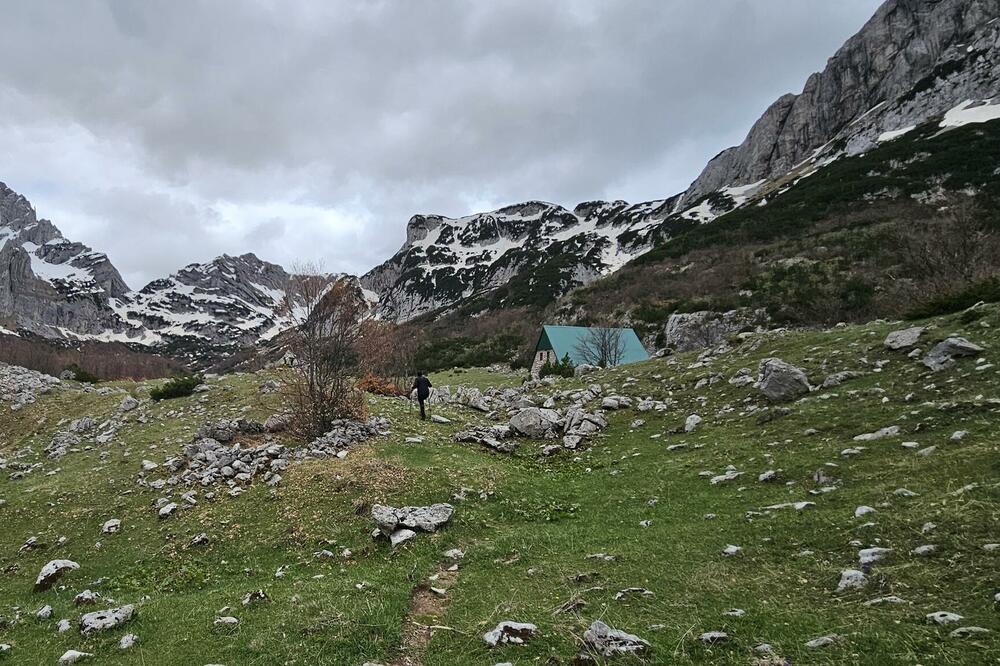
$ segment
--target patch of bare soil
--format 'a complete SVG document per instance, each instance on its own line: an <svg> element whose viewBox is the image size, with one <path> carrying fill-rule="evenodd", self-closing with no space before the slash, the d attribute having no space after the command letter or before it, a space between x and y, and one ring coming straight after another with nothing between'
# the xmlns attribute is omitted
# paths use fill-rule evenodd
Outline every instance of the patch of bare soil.
<svg viewBox="0 0 1000 666"><path fill-rule="evenodd" d="M419 584L412 590L409 610L403 622L402 639L398 656L388 666L422 666L426 649L436 631L457 631L440 623L447 610L450 599L449 593L458 576L458 570L448 571L455 563L447 561L440 564L437 571L429 579Z"/></svg>

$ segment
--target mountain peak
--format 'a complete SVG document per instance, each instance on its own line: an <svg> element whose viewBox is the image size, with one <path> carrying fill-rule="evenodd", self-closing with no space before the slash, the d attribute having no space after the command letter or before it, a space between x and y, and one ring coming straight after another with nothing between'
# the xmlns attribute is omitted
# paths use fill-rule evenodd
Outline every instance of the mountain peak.
<svg viewBox="0 0 1000 666"><path fill-rule="evenodd" d="M711 160L680 201L681 208L721 188L751 184L786 173L845 132L857 139L852 144L858 152L872 146L879 135L945 112L963 99L991 97L983 94L984 83L996 90L998 56L993 39L983 40L991 45L986 63L965 62L977 51L969 46L978 34L995 33L998 26L989 24L1000 14L1000 0L887 0L872 18L830 58L824 70L809 77L800 95L783 95L766 110L740 145L726 150ZM864 124L854 126L863 117Z"/></svg>

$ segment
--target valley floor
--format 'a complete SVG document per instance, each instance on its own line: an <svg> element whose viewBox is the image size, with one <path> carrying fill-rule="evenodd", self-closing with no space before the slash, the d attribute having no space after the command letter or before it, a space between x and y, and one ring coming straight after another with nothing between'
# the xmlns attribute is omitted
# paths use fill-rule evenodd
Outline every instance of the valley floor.
<svg viewBox="0 0 1000 666"><path fill-rule="evenodd" d="M920 347L957 333L986 349L936 373L882 343L898 323L758 335L700 364L692 353L559 382L547 392L599 382L610 393L672 401L664 412L609 411L609 425L582 450L543 457L540 442L520 439L513 455L451 440L468 423L490 423L483 414L457 405L433 406L450 424L422 423L404 400L372 398L372 413L389 418L392 434L351 448L346 457L292 463L274 489L258 479L235 498L223 486L151 488L137 485L143 459L160 463L181 451L205 420L222 417L266 418L280 408L279 398L258 391L266 375L230 375L214 381L208 393L151 403L139 384L122 382L104 396L66 383L17 412L0 402L0 459L7 460L0 484L0 641L11 646L0 663L54 665L69 648L93 654L99 664L345 664L427 665L572 664L585 646L581 637L594 619L638 635L651 644L644 656L613 659L624 664L982 664L1000 661L1000 600L1000 535L1000 372L1000 309L992 306L928 323ZM754 387L729 384L729 377L773 355L804 368L815 385L836 371L858 371L858 376L775 410ZM450 501L456 508L451 522L437 533L421 535L396 549L372 540L371 505L422 505ZM116 413L126 391L143 400L108 444L85 442L54 461L42 452L70 420L88 416L100 421ZM125 627L84 637L75 625L84 611L135 603L138 615ZM503 620L535 623L539 634L526 644L488 648L482 635ZM432 377L436 385L516 385L519 378L475 370ZM864 587L837 592L842 571L861 568L858 551L871 547L892 549L868 569ZM80 563L49 591L33 592L35 577L46 562L60 557ZM162 496L184 505L180 494L194 489L196 502L161 520L154 505ZM101 595L97 606L74 607L73 599L86 588ZM706 646L697 637L713 630L727 633L728 642ZM963 616L945 627L927 621L938 610ZM898 434L863 442L854 437L898 425ZM14 462L40 465L22 478L9 479ZM989 629L962 639L949 636L958 627ZM245 594L263 589L268 600L242 604ZM836 634L830 646L809 648L807 641ZM125 632L139 637L131 650L117 647ZM704 418L689 434L682 427L691 413ZM109 519L122 520L119 533L101 534ZM743 475L713 485L730 465ZM44 604L54 607L50 620L34 617ZM215 625L219 616L237 617L236 626ZM455 547L466 553L459 561L442 555ZM754 650L762 642L773 646L772 656ZM804 509L769 506L810 501ZM937 547L923 556L912 551L925 544ZM63 617L73 628L56 633ZM209 544L190 545L203 532ZM900 602L868 603L894 595ZM33 535L38 547L21 549ZM775 481L757 480L772 469ZM855 517L861 505L875 510Z"/></svg>

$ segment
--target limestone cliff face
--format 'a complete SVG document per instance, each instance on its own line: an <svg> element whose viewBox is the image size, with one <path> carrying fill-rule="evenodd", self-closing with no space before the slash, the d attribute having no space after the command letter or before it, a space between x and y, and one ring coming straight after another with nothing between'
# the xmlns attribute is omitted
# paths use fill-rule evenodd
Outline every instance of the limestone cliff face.
<svg viewBox="0 0 1000 666"><path fill-rule="evenodd" d="M781 96L763 115L740 146L728 149L712 159L679 202L679 209L720 188L753 183L785 174L841 134L863 133L870 142L882 133L944 113L965 99L985 100L997 95L1000 78L1000 53L997 41L1000 0L887 0L865 26L830 59L825 70L808 78L801 94ZM863 140L853 147L864 150Z"/></svg>
<svg viewBox="0 0 1000 666"><path fill-rule="evenodd" d="M83 335L95 335L111 330L126 332L110 306L111 300L126 295L128 288L118 271L104 254L93 251L85 245L67 240L50 221L38 218L27 200L0 182L0 323L9 328L20 327L45 336L63 336L68 332Z"/></svg>

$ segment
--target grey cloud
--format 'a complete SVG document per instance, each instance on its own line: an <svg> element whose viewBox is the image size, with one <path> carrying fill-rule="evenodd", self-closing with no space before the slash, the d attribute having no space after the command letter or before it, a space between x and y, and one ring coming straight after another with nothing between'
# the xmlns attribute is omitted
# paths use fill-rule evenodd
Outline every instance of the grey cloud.
<svg viewBox="0 0 1000 666"><path fill-rule="evenodd" d="M132 281L150 279L210 253L254 250L269 260L323 259L332 270L363 271L399 248L406 219L415 212L467 215L471 206L543 199L570 205L593 198L655 199L683 190L712 155L741 138L764 108L780 94L795 90L875 11L876 0L783 0L513 1L414 0L406 2L144 2L80 0L72 2L8 3L0 55L1 148L7 156L0 178L12 185L37 182L40 172L55 187L37 202L42 214L65 226L42 202L67 215L77 238L108 252ZM52 147L70 143L78 163L62 159Z"/></svg>

